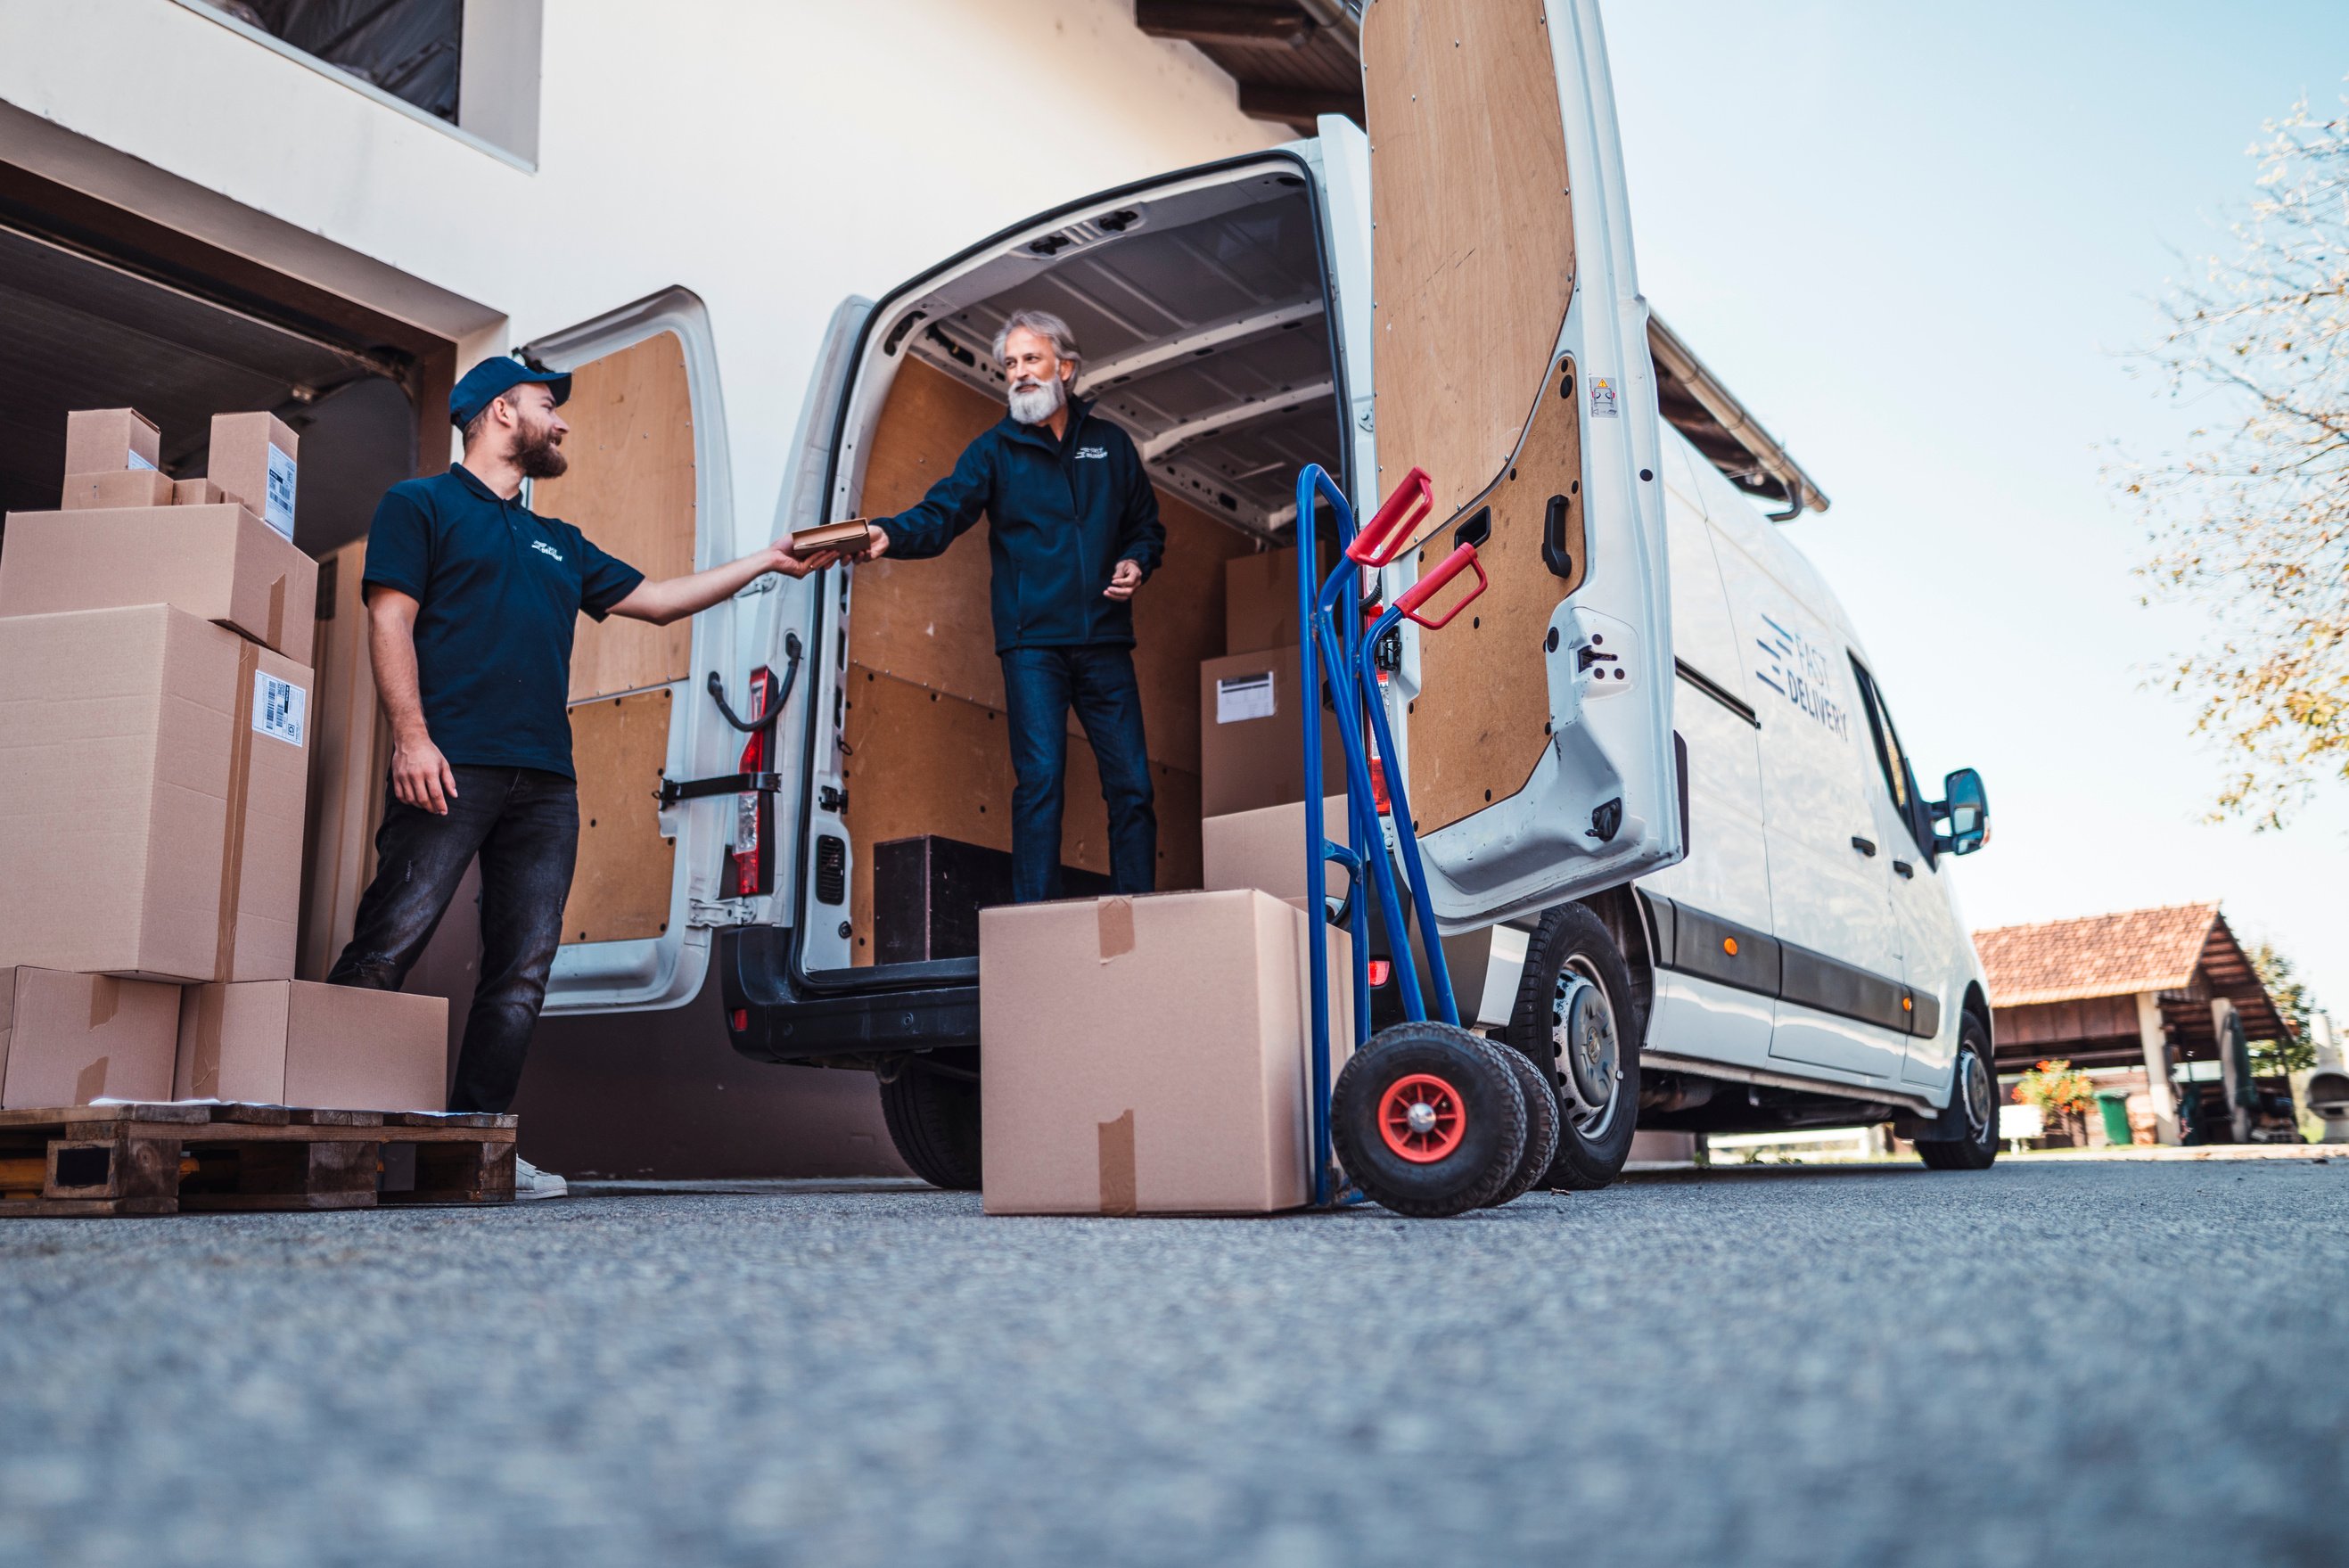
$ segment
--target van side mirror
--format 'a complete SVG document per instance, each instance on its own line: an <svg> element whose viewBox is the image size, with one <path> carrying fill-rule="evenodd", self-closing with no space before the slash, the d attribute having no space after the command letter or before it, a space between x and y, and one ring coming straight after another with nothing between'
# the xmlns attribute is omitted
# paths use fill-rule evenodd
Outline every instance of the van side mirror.
<svg viewBox="0 0 2349 1568"><path fill-rule="evenodd" d="M1990 823L1985 789L1979 772L1968 767L1945 775L1943 799L1926 808L1937 824L1946 823L1934 834L1934 852L1964 855L1979 850L1988 841Z"/></svg>

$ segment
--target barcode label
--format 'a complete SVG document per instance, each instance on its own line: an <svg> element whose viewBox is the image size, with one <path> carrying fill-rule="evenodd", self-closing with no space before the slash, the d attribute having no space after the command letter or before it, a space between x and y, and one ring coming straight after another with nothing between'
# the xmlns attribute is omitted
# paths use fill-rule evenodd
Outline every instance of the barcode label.
<svg viewBox="0 0 2349 1568"><path fill-rule="evenodd" d="M126 468L130 470L156 471L156 465L146 460L140 454L134 450L128 450Z"/></svg>
<svg viewBox="0 0 2349 1568"><path fill-rule="evenodd" d="M1216 723L1224 724L1271 717L1277 712L1274 674L1268 671L1258 674L1218 679L1216 689Z"/></svg>
<svg viewBox="0 0 2349 1568"><path fill-rule="evenodd" d="M296 464L293 458L272 445L267 448L266 495L264 499L264 521L290 542L294 537Z"/></svg>
<svg viewBox="0 0 2349 1568"><path fill-rule="evenodd" d="M298 747L303 746L307 694L301 686L263 672L255 672L253 729Z"/></svg>

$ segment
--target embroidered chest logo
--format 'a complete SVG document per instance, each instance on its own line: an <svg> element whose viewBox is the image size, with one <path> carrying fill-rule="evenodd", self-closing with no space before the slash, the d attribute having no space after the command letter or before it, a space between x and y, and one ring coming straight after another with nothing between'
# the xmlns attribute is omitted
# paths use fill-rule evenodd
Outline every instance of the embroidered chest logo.
<svg viewBox="0 0 2349 1568"><path fill-rule="evenodd" d="M1105 447L1080 447L1073 455L1076 460L1095 459L1105 459L1107 456Z"/></svg>
<svg viewBox="0 0 2349 1568"><path fill-rule="evenodd" d="M543 541L531 541L533 549L548 556L559 562L564 559L561 552Z"/></svg>

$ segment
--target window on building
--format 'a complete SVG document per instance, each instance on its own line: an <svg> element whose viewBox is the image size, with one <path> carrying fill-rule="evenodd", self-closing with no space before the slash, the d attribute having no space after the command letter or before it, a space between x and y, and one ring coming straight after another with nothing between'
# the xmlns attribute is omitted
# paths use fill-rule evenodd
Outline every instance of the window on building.
<svg viewBox="0 0 2349 1568"><path fill-rule="evenodd" d="M466 0L213 0L219 9L336 68L450 124L460 123Z"/></svg>

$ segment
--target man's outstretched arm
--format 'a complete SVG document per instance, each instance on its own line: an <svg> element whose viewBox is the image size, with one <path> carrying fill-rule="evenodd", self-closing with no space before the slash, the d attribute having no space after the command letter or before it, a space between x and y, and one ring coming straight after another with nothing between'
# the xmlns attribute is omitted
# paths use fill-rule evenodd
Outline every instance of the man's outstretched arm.
<svg viewBox="0 0 2349 1568"><path fill-rule="evenodd" d="M822 552L803 560L790 553L790 535L782 540L731 562L698 573L658 581L644 580L624 597L610 605L606 613L657 624L667 624L700 612L734 594L759 577L771 572L799 579L833 564L843 558L837 552Z"/></svg>

